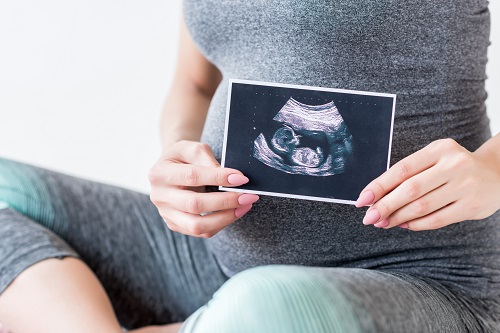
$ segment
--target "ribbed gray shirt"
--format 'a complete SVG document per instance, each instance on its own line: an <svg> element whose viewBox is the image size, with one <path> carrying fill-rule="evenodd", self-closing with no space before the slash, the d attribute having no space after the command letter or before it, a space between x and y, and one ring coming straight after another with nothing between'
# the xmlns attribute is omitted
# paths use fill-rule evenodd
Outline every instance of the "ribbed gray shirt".
<svg viewBox="0 0 500 333"><path fill-rule="evenodd" d="M226 107L228 78L233 78L293 84L393 93L398 95L395 119L391 163L398 161L436 139L452 137L469 150L474 150L491 136L485 106L486 93L484 87L490 19L486 0L401 1L397 0L284 0L274 1L252 0L184 0L184 11L188 30L203 54L222 71L224 78L212 101L202 139L211 146L217 157L221 157ZM414 232L397 228L382 230L362 224L364 210L352 206L263 196L250 213L212 238L208 244L228 276L252 266L269 264L356 267L401 271L435 279L479 297L500 295L500 217L499 213L485 220L459 223L434 231Z"/></svg>

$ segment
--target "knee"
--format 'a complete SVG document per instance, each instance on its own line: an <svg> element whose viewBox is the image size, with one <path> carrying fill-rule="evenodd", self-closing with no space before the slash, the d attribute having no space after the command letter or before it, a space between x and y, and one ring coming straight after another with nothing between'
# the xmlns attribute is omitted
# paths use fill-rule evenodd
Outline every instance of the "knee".
<svg viewBox="0 0 500 333"><path fill-rule="evenodd" d="M54 224L54 209L53 200L49 190L42 178L35 170L35 168L25 164L0 158L0 209L9 207L30 218L48 227Z"/></svg>
<svg viewBox="0 0 500 333"><path fill-rule="evenodd" d="M315 332L319 333L348 332L359 333L361 329L351 304L347 301L338 288L328 281L301 267L293 266L262 266L239 273L232 278L216 293L211 301L198 313L195 327L187 332L212 332L226 333L235 332L271 332L275 333L284 332L290 333L299 332Z"/></svg>

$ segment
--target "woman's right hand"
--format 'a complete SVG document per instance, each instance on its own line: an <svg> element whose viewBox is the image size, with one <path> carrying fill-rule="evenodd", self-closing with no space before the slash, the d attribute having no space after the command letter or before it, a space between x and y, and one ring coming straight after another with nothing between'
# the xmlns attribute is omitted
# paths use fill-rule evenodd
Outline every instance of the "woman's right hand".
<svg viewBox="0 0 500 333"><path fill-rule="evenodd" d="M259 198L256 194L245 194L230 192L205 192L205 186L223 186L227 187L243 185L249 181L239 170L227 168L222 168L208 145L192 141L180 141L171 145L168 149L149 171L149 180L151 184L150 199L157 207L161 216L171 230L192 236L206 238L211 237L248 212Z"/></svg>

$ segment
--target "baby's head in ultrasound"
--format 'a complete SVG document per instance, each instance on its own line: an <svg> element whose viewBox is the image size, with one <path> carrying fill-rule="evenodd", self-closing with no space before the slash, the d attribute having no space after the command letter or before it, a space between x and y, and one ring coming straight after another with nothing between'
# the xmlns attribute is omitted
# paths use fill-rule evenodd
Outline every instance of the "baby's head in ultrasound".
<svg viewBox="0 0 500 333"><path fill-rule="evenodd" d="M286 163L290 165L294 165L310 167L317 167L324 162L324 151L328 151L328 142L326 136L321 132L304 131L296 132L292 128L287 125L285 125L276 131L271 141L271 148L276 154L281 155Z"/></svg>
<svg viewBox="0 0 500 333"><path fill-rule="evenodd" d="M273 119L284 125L275 131L269 143L261 133L254 143L254 157L265 164L278 170L293 174L320 176L328 176L345 172L347 160L352 152L352 138L341 116L333 102L317 106L302 104L291 98Z"/></svg>

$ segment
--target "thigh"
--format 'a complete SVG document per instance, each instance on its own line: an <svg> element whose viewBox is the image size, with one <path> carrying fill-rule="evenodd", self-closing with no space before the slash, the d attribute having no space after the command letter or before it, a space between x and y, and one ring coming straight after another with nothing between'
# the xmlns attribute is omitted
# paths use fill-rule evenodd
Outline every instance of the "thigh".
<svg viewBox="0 0 500 333"><path fill-rule="evenodd" d="M474 311L491 311L491 309L477 307L473 310L473 301L457 295L434 281L420 279L409 275L384 273L379 271L351 268L331 268L288 266L264 266L245 271L236 275L226 282L207 305L201 308L186 321L181 332L190 333L218 332L223 333L235 332L242 333L251 332L296 333L305 332L326 333L345 332L356 333L379 332L391 333L412 332L424 333L429 332L451 333L470 332L493 332L492 327L498 328L498 322L488 322L480 320L482 314Z"/></svg>
<svg viewBox="0 0 500 333"><path fill-rule="evenodd" d="M10 273L6 281L15 277L23 267L49 257L78 256L94 271L107 292L119 319L123 325L129 328L153 324L164 324L183 320L208 300L211 296L226 280L212 254L208 251L204 240L190 237L172 232L167 228L147 195L117 187L86 180L0 158L0 206L8 209L0 209L1 229L0 255L4 255L2 269L10 269L7 261L24 263ZM33 243L37 243L37 239L44 239L43 245L38 247L31 258L16 256ZM23 242L8 242L4 239L14 232Z"/></svg>

